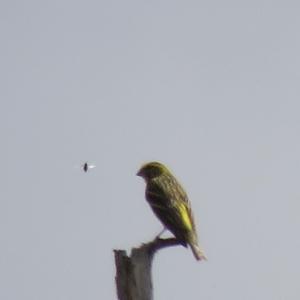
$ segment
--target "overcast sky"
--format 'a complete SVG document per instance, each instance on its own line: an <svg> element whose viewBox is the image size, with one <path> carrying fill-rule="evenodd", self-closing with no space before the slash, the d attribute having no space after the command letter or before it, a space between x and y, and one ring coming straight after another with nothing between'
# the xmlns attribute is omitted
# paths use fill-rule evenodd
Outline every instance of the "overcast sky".
<svg viewBox="0 0 300 300"><path fill-rule="evenodd" d="M114 280L115 271L113 249L130 249L152 239L163 228L144 199L144 181L135 175L140 165L147 161L158 160L168 165L184 186L191 200L202 246L208 257L208 262L196 262L191 251L179 246L162 250L155 258L153 270L155 299L300 300L300 243L299 239L300 219L300 34L299 5L292 7L283 1L245 1L250 4L219 1L73 1L69 0L39 1L4 1L0 1L0 101L1 160L0 219L0 300L83 300L116 299ZM96 168L85 174L79 167L85 161L95 164Z"/></svg>

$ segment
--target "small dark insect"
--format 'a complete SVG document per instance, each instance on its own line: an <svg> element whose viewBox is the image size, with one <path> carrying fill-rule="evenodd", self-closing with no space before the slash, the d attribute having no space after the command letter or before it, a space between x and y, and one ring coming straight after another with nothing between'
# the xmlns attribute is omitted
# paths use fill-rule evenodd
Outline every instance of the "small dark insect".
<svg viewBox="0 0 300 300"><path fill-rule="evenodd" d="M90 169L97 167L94 165L89 165L88 162L85 162L82 166L83 171L86 172Z"/></svg>

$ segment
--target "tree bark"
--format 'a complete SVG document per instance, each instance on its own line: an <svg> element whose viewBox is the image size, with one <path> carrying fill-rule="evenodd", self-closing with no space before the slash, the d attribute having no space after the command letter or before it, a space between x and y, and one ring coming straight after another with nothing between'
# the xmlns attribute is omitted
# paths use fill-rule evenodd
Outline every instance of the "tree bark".
<svg viewBox="0 0 300 300"><path fill-rule="evenodd" d="M175 238L164 239L156 238L156 239L148 243L142 245L138 248L133 248L129 257L124 250L114 250L116 269L116 275L115 279L116 283L118 299L121 300L153 300L153 290L151 268L152 270L152 263L155 253L160 249L172 246L180 245L180 242Z"/></svg>

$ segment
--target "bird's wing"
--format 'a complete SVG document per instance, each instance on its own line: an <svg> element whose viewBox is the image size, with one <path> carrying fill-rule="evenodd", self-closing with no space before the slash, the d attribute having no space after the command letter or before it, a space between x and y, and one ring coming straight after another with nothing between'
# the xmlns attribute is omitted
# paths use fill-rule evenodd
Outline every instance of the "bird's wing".
<svg viewBox="0 0 300 300"><path fill-rule="evenodd" d="M154 212L164 225L180 240L184 242L187 241L185 237L186 233L194 229L194 223L192 217L190 208L187 196L184 190L180 187L178 183L171 178L165 178L162 180L153 180L148 183L146 191L146 197Z"/></svg>

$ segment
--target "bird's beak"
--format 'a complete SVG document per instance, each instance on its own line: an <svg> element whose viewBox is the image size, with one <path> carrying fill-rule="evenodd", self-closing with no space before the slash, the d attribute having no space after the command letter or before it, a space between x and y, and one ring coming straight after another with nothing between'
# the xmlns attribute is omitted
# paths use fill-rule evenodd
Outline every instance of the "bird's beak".
<svg viewBox="0 0 300 300"><path fill-rule="evenodd" d="M142 176L142 174L140 173L142 173L140 169L136 174L138 176Z"/></svg>

